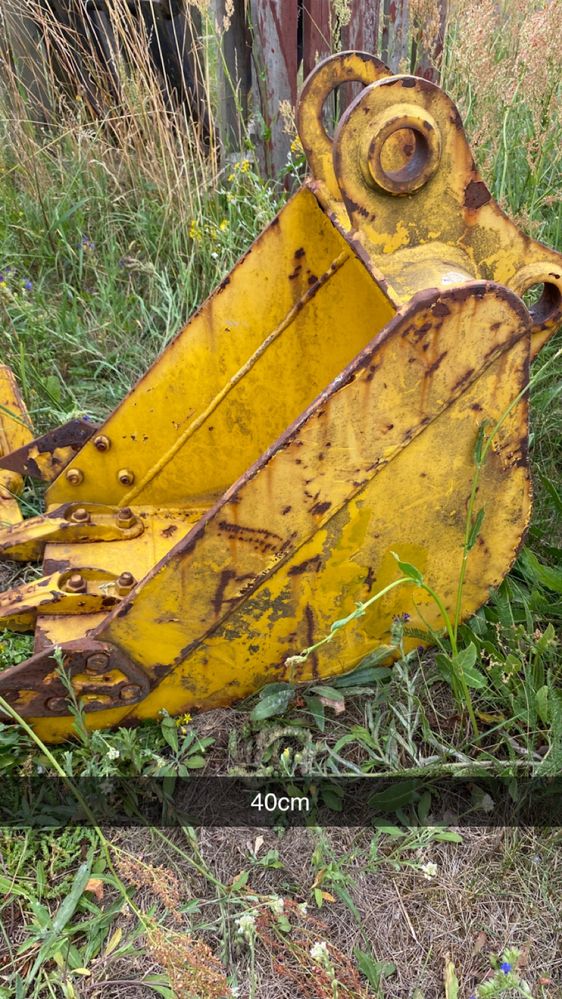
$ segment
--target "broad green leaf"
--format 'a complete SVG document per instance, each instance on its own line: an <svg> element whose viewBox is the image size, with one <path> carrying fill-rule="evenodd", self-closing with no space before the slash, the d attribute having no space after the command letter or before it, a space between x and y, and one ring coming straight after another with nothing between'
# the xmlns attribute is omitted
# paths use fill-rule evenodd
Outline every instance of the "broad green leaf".
<svg viewBox="0 0 562 999"><path fill-rule="evenodd" d="M413 780L403 780L399 779L382 791L376 792L369 797L369 808L387 812L394 812L417 800L418 794L416 788L417 782Z"/></svg>
<svg viewBox="0 0 562 999"><path fill-rule="evenodd" d="M251 718L255 721L261 721L284 713L294 696L294 689L291 687L266 696L260 699L251 712Z"/></svg>
<svg viewBox="0 0 562 999"><path fill-rule="evenodd" d="M452 669L460 676L462 674L467 685L475 689L482 689L487 686L487 677L479 670L475 666L477 655L477 650L475 645L472 641L466 648L462 650L455 656L451 658Z"/></svg>
<svg viewBox="0 0 562 999"><path fill-rule="evenodd" d="M367 980L372 988L378 990L382 979L393 975L396 971L396 966L390 962L381 962L376 960L369 952L365 951L358 947L355 947L353 952L358 968Z"/></svg>
<svg viewBox="0 0 562 999"><path fill-rule="evenodd" d="M329 700L338 701L342 701L342 696L341 691L334 689L334 687L326 685L319 685L311 688L313 692Z"/></svg>
<svg viewBox="0 0 562 999"><path fill-rule="evenodd" d="M173 751L177 753L179 748L178 731L175 720L169 716L165 716L162 720L160 726L163 735L166 741Z"/></svg>
<svg viewBox="0 0 562 999"><path fill-rule="evenodd" d="M423 581L423 575L417 568L410 563L401 561L399 556L394 552L391 553L397 562L399 568L403 575L413 580L420 585Z"/></svg>
<svg viewBox="0 0 562 999"><path fill-rule="evenodd" d="M446 830L442 830L434 833L434 839L440 842L444 842L463 843L463 836L458 833L452 831Z"/></svg>
<svg viewBox="0 0 562 999"><path fill-rule="evenodd" d="M304 700L307 707L313 717L318 730L322 733L325 731L325 707L318 697L310 696L305 696Z"/></svg>
<svg viewBox="0 0 562 999"><path fill-rule="evenodd" d="M536 692L535 696L537 713L542 723L546 725L549 721L549 689L547 685L543 685Z"/></svg>

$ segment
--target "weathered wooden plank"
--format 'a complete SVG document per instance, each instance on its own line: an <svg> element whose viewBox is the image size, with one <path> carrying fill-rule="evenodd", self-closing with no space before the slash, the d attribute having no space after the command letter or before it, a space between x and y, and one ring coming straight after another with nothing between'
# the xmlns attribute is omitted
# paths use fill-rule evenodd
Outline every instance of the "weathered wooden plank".
<svg viewBox="0 0 562 999"><path fill-rule="evenodd" d="M379 54L380 7L380 0L351 0L351 15L349 23L342 30L342 48L346 50L354 50L367 52L377 55Z"/></svg>
<svg viewBox="0 0 562 999"><path fill-rule="evenodd" d="M329 0L302 0L303 60L303 73L305 78L314 67L318 61L331 53L331 37L330 4Z"/></svg>
<svg viewBox="0 0 562 999"><path fill-rule="evenodd" d="M396 72L409 66L410 47L409 42L409 0L383 0L383 8L381 42L381 58Z"/></svg>
<svg viewBox="0 0 562 999"><path fill-rule="evenodd" d="M348 24L343 27L341 35L342 50L346 50L367 52L379 56L380 48L380 24L381 0L351 0L350 19ZM359 83L345 85L339 91L339 106L342 113L345 109L358 94L362 88Z"/></svg>
<svg viewBox="0 0 562 999"><path fill-rule="evenodd" d="M439 67L443 50L448 14L448 0L435 0L434 18L431 26L433 30L430 36L427 31L418 32L421 37L413 44L412 55L415 74L423 77L434 82L439 82Z"/></svg>
<svg viewBox="0 0 562 999"><path fill-rule="evenodd" d="M252 84L252 41L245 2L235 3L233 7L227 4L227 0L216 0L216 16L221 32L221 49L222 57L219 61L219 120L223 144L228 149L241 149L243 146L248 116L248 105Z"/></svg>
<svg viewBox="0 0 562 999"><path fill-rule="evenodd" d="M294 108L297 96L297 32L298 10L297 0L250 0L254 42L253 51L255 72L253 81L255 106L260 109L263 120L263 135L258 145L262 168L270 175L275 175L286 164L291 138L284 130L284 120L280 110L281 101L289 101Z"/></svg>

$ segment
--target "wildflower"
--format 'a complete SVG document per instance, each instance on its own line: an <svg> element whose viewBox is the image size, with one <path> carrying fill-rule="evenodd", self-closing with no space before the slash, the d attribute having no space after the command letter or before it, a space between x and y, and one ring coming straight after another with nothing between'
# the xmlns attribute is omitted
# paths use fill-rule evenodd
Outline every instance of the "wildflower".
<svg viewBox="0 0 562 999"><path fill-rule="evenodd" d="M240 935L249 941L252 941L255 934L256 921L255 916L250 913L245 913L236 919L236 925Z"/></svg>
<svg viewBox="0 0 562 999"><path fill-rule="evenodd" d="M301 141L299 137L295 137L292 141L290 147L291 152L297 154L301 154L304 152L303 147Z"/></svg>
<svg viewBox="0 0 562 999"><path fill-rule="evenodd" d="M323 966L330 961L330 957L326 941L321 941L314 943L310 950L310 955L315 962Z"/></svg>
<svg viewBox="0 0 562 999"><path fill-rule="evenodd" d="M420 866L421 870L425 879L430 880L437 875L438 871L438 867L436 863L432 862L428 862Z"/></svg>
<svg viewBox="0 0 562 999"><path fill-rule="evenodd" d="M298 908L299 912L303 915L306 915L308 911L308 904L305 902L298 904Z"/></svg>
<svg viewBox="0 0 562 999"><path fill-rule="evenodd" d="M32 290L33 286L32 280L28 278L24 280L23 285L24 290L28 291L29 292Z"/></svg>
<svg viewBox="0 0 562 999"><path fill-rule="evenodd" d="M192 716L188 713L184 714L176 717L175 722L176 726L179 728L183 726L187 726L191 720Z"/></svg>
<svg viewBox="0 0 562 999"><path fill-rule="evenodd" d="M506 961L503 961L500 966L500 970L504 972L507 975L512 969L512 967L510 963Z"/></svg>
<svg viewBox="0 0 562 999"><path fill-rule="evenodd" d="M284 901L281 897L277 896L272 896L270 903L270 907L272 912L277 915L282 915L284 911Z"/></svg>
<svg viewBox="0 0 562 999"><path fill-rule="evenodd" d="M88 235L84 235L81 240L79 246L83 249L90 252L95 250L95 244Z"/></svg>
<svg viewBox="0 0 562 999"><path fill-rule="evenodd" d="M190 238L198 242L202 241L203 234L200 226L198 222L193 218L190 223L189 232Z"/></svg>
<svg viewBox="0 0 562 999"><path fill-rule="evenodd" d="M107 752L107 757L112 760L119 758L120 754L119 750L114 747L115 746L110 746Z"/></svg>
<svg viewBox="0 0 562 999"><path fill-rule="evenodd" d="M219 229L221 232L225 232L229 228L229 224L228 220L225 218L220 221L219 225Z"/></svg>

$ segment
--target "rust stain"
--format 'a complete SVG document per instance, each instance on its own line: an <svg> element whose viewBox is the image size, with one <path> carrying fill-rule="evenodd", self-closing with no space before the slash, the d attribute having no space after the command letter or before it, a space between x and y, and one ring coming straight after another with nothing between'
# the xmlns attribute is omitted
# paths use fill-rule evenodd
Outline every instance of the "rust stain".
<svg viewBox="0 0 562 999"><path fill-rule="evenodd" d="M491 195L486 185L483 181L471 180L465 190L464 205L470 210L478 209L491 200Z"/></svg>

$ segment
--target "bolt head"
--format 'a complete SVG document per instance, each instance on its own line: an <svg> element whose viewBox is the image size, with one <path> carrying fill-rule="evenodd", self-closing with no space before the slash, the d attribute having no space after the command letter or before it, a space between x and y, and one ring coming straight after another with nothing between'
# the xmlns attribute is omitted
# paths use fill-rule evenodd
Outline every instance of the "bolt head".
<svg viewBox="0 0 562 999"><path fill-rule="evenodd" d="M88 673L95 674L100 674L105 672L109 665L109 656L105 653L96 653L88 657L86 664L86 669Z"/></svg>
<svg viewBox="0 0 562 999"><path fill-rule="evenodd" d="M88 512L85 508L77 507L71 514L70 518L73 522L82 523L88 523L90 520L90 516Z"/></svg>
<svg viewBox="0 0 562 999"><path fill-rule="evenodd" d="M76 468L71 468L66 471L65 476L67 481L72 485L78 485L82 483L84 477L83 473L80 469Z"/></svg>
<svg viewBox="0 0 562 999"><path fill-rule="evenodd" d="M47 710L58 713L64 712L65 714L69 713L67 701L66 697L51 697L46 700L45 705Z"/></svg>
<svg viewBox="0 0 562 999"><path fill-rule="evenodd" d="M130 470L125 468L119 470L117 474L117 478L122 485L133 485L135 478L134 473Z"/></svg>
<svg viewBox="0 0 562 999"><path fill-rule="evenodd" d="M97 450L101 452L105 452L109 450L111 444L110 439L105 435L101 434L94 437L94 445Z"/></svg>
<svg viewBox="0 0 562 999"><path fill-rule="evenodd" d="M86 581L80 573L76 572L71 574L63 585L64 590L71 593L82 593L86 591L87 587Z"/></svg>
<svg viewBox="0 0 562 999"><path fill-rule="evenodd" d="M141 687L137 684L127 684L121 687L119 697L120 695L121 700L127 701L131 701L137 699L141 692Z"/></svg>

